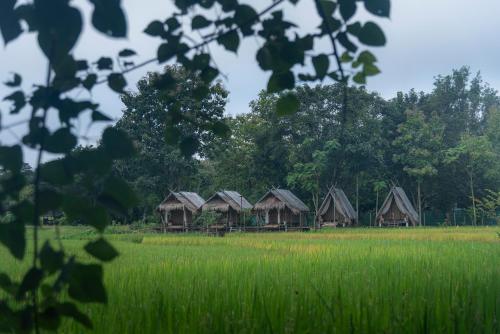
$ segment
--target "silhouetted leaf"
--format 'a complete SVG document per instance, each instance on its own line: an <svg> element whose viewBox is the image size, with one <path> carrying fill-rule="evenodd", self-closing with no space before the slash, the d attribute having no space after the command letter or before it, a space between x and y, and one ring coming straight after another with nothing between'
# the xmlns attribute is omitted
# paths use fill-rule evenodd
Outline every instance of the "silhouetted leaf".
<svg viewBox="0 0 500 334"><path fill-rule="evenodd" d="M258 19L257 13L254 8L245 4L241 4L236 7L234 17L234 21L240 28L241 33L245 36L249 36L249 35L253 34L253 30L251 27L252 23Z"/></svg>
<svg viewBox="0 0 500 334"><path fill-rule="evenodd" d="M111 73L108 77L108 84L110 88L114 91L118 93L124 93L124 89L127 85L127 83L124 77L121 73Z"/></svg>
<svg viewBox="0 0 500 334"><path fill-rule="evenodd" d="M100 121L111 121L112 119L106 115L99 111L95 110L92 113L91 117L93 122Z"/></svg>
<svg viewBox="0 0 500 334"><path fill-rule="evenodd" d="M357 59L358 62L365 64L371 64L377 61L376 57L369 51L364 51L360 53Z"/></svg>
<svg viewBox="0 0 500 334"><path fill-rule="evenodd" d="M120 214L126 215L129 209L138 203L138 200L134 192L127 182L119 178L115 177L108 177L105 182L103 186L103 190L98 197L98 201L110 209L115 211Z"/></svg>
<svg viewBox="0 0 500 334"><path fill-rule="evenodd" d="M367 76L373 76L379 74L380 72L379 68L376 65L368 63L363 66L363 73Z"/></svg>
<svg viewBox="0 0 500 334"><path fill-rule="evenodd" d="M23 298L24 295L29 291L31 291L37 288L41 282L41 281L43 277L43 272L40 268L32 267L25 275L22 280L19 287L18 292L17 294L18 298Z"/></svg>
<svg viewBox="0 0 500 334"><path fill-rule="evenodd" d="M365 6L366 9L372 14L384 17L389 17L390 13L390 0L364 0Z"/></svg>
<svg viewBox="0 0 500 334"><path fill-rule="evenodd" d="M221 137L225 137L230 133L230 129L228 125L225 123L221 121L216 121L211 126L213 133Z"/></svg>
<svg viewBox="0 0 500 334"><path fill-rule="evenodd" d="M238 49L240 41L239 35L238 35L237 31L232 31L221 35L217 38L217 42L221 45L223 45L226 50L231 51L236 53Z"/></svg>
<svg viewBox="0 0 500 334"><path fill-rule="evenodd" d="M16 4L16 0L2 0L0 3L0 31L2 35L5 45L16 38L21 35L22 31L21 24L20 26L19 18L14 9Z"/></svg>
<svg viewBox="0 0 500 334"><path fill-rule="evenodd" d="M82 83L83 87L90 91L93 88L97 81L97 75L92 73L88 75L87 76L83 81Z"/></svg>
<svg viewBox="0 0 500 334"><path fill-rule="evenodd" d="M133 50L129 49L123 49L123 50L119 52L119 57L130 57L138 54Z"/></svg>
<svg viewBox="0 0 500 334"><path fill-rule="evenodd" d="M21 85L22 81L22 79L20 75L14 72L12 80L10 81L5 82L4 84L9 87L17 87Z"/></svg>
<svg viewBox="0 0 500 334"><path fill-rule="evenodd" d="M94 10L92 14L92 23L95 28L108 36L118 38L127 36L127 24L125 16L120 4L121 0L90 0L94 5Z"/></svg>
<svg viewBox="0 0 500 334"><path fill-rule="evenodd" d="M80 222L94 227L102 232L109 222L109 217L107 211L103 207L99 205L95 205L88 200L83 198L76 197L70 196L66 196L63 201L62 209L63 209L67 217L70 222Z"/></svg>
<svg viewBox="0 0 500 334"><path fill-rule="evenodd" d="M4 273L0 273L0 289L12 296L15 297L17 290L18 287L12 281L8 275Z"/></svg>
<svg viewBox="0 0 500 334"><path fill-rule="evenodd" d="M340 11L341 15L345 22L346 21L347 21L355 14L356 10L356 4L355 0L339 0Z"/></svg>
<svg viewBox="0 0 500 334"><path fill-rule="evenodd" d="M58 309L60 314L63 316L69 317L76 321L88 329L93 329L93 326L91 321L89 317L80 311L78 309L76 305L72 303L66 302L65 303L61 303L57 305L57 309Z"/></svg>
<svg viewBox="0 0 500 334"><path fill-rule="evenodd" d="M113 66L113 61L111 58L107 57L100 57L96 63L99 70L112 70Z"/></svg>
<svg viewBox="0 0 500 334"><path fill-rule="evenodd" d="M320 1L315 1L316 5L317 6L321 6L321 9L326 17L328 17L332 16L335 10L337 5L335 2L328 0L318 0Z"/></svg>
<svg viewBox="0 0 500 334"><path fill-rule="evenodd" d="M61 194L51 189L41 189L40 192L39 198L40 214L44 214L50 211L58 209L62 203L62 198Z"/></svg>
<svg viewBox="0 0 500 334"><path fill-rule="evenodd" d="M349 39L346 33L344 32L342 32L337 35L337 36L338 41L340 42L342 46L346 48L349 52L353 52L353 53L357 51L357 46L349 40Z"/></svg>
<svg viewBox="0 0 500 334"><path fill-rule="evenodd" d="M13 256L18 259L23 259L25 252L26 245L25 234L25 226L22 222L18 221L12 221L14 222L0 224L0 243L7 247Z"/></svg>
<svg viewBox="0 0 500 334"><path fill-rule="evenodd" d="M290 89L294 88L295 84L295 79L293 74L290 70L285 72L273 72L268 82L267 91L270 93L278 92L286 89Z"/></svg>
<svg viewBox="0 0 500 334"><path fill-rule="evenodd" d="M4 100L11 101L12 101L13 105L12 109L10 111L11 114L16 114L26 105L26 101L24 93L21 91L17 91L5 97Z"/></svg>
<svg viewBox="0 0 500 334"><path fill-rule="evenodd" d="M76 263L71 269L68 292L70 297L82 303L107 303L107 297L103 282L103 273L101 265L91 264L82 264Z"/></svg>
<svg viewBox="0 0 500 334"><path fill-rule="evenodd" d="M376 23L372 22L368 22L364 24L359 33L358 38L360 42L366 45L373 46L381 46L385 45L386 41L385 36L382 30Z"/></svg>
<svg viewBox="0 0 500 334"><path fill-rule="evenodd" d="M170 60L175 54L175 48L169 43L162 43L158 48L157 52L157 56L159 63L161 63Z"/></svg>
<svg viewBox="0 0 500 334"><path fill-rule="evenodd" d="M69 159L67 158L52 161L45 163L41 166L41 179L53 185L65 185L71 183L73 180L73 176L72 167Z"/></svg>
<svg viewBox="0 0 500 334"><path fill-rule="evenodd" d="M12 146L0 146L0 165L6 169L15 172L20 171L22 167L23 163L23 153L20 145L16 145Z"/></svg>
<svg viewBox="0 0 500 334"><path fill-rule="evenodd" d="M359 84L365 84L366 82L366 76L361 72L357 72L353 77L353 81Z"/></svg>
<svg viewBox="0 0 500 334"><path fill-rule="evenodd" d="M103 238L99 238L98 240L87 243L84 248L89 254L102 261L108 262L116 258L119 254L114 247Z"/></svg>
<svg viewBox="0 0 500 334"><path fill-rule="evenodd" d="M357 36L359 35L359 31L360 32L362 27L360 22L355 22L351 24L348 24L347 27L347 32L352 35Z"/></svg>
<svg viewBox="0 0 500 334"><path fill-rule="evenodd" d="M329 61L328 56L324 54L319 55L312 58L312 62L316 72L316 74L320 79L324 78L328 70L329 66Z"/></svg>
<svg viewBox="0 0 500 334"><path fill-rule="evenodd" d="M49 306L44 309L40 311L40 313L38 317L39 322L39 326L40 328L48 330L53 331L57 330L60 325L60 321L61 321L59 312L56 308L52 306Z"/></svg>
<svg viewBox="0 0 500 334"><path fill-rule="evenodd" d="M132 141L128 138L127 134L123 131L113 127L109 127L105 129L102 138L102 144L104 149L107 153L112 159L119 159L126 158L131 156L135 153L135 149Z"/></svg>
<svg viewBox="0 0 500 334"><path fill-rule="evenodd" d="M45 241L45 242L41 249L39 254L40 262L42 269L46 271L47 273L52 274L61 269L64 264L64 253L61 251L57 251L53 249L49 242L50 241Z"/></svg>
<svg viewBox="0 0 500 334"><path fill-rule="evenodd" d="M66 153L72 150L77 144L77 138L71 133L70 129L65 127L66 128L61 128L57 130L48 137L45 144L45 150L52 153Z"/></svg>
<svg viewBox="0 0 500 334"><path fill-rule="evenodd" d="M297 112L300 105L300 103L298 99L294 94L290 93L287 94L282 96L281 96L276 103L276 113L280 116L284 116L296 113Z"/></svg>
<svg viewBox="0 0 500 334"><path fill-rule="evenodd" d="M150 22L144 31L144 33L154 37L163 36L161 35L165 32L164 25L161 21L156 21L158 20Z"/></svg>
<svg viewBox="0 0 500 334"><path fill-rule="evenodd" d="M211 25L211 21L207 20L204 16L200 15L196 15L192 20L191 23L191 27L193 30L202 29L207 27Z"/></svg>

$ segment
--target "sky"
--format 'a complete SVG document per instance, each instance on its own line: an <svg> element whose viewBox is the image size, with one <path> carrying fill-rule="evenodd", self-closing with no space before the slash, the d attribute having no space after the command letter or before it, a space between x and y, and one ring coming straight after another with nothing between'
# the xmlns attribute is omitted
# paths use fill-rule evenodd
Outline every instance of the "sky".
<svg viewBox="0 0 500 334"><path fill-rule="evenodd" d="M387 40L386 46L371 49L378 59L378 65L382 73L368 80L367 89L378 92L385 98L393 98L398 91L407 91L413 87L418 91L431 91L435 75L450 73L454 69L467 65L474 72L480 71L484 81L500 91L500 19L500 0L392 0L391 19L373 18L360 9L358 16L362 20L369 19L377 22L384 30ZM174 9L171 0L121 0L127 15L129 30L128 38L124 40L112 40L97 33L90 25L90 7L87 0L73 0L74 4L83 10L85 25L84 31L74 51L76 59L96 60L102 55L115 55L123 48L132 48L138 53L137 62L152 57L160 41L147 35L142 32L149 22L155 19L166 19ZM260 42L255 38L248 38L241 45L237 55L226 52L217 46L212 46L211 50L217 64L226 77L223 82L230 93L226 113L234 115L250 111L249 104L266 85L269 74L259 69L254 57ZM23 75L23 88L28 89L35 84L43 82L46 64L42 55L36 45L34 35L27 35L4 47L0 46L0 81L3 82L10 78L12 71ZM305 31L313 31L318 19L312 0L301 0L298 6L285 5L285 15ZM92 93L92 99L101 105L101 110L116 120L122 114L123 106L118 96L102 85ZM81 144L91 144L99 138L103 125L87 129L88 119L84 115L75 130L90 137ZM21 125L0 133L0 143L13 144L26 132L26 125ZM134 90L136 82L149 71L161 70L163 65L152 64L127 75L128 90ZM1 121L4 126L25 119L26 115L12 116L8 114L9 105L0 101ZM257 8L263 8L271 0L252 0L252 4ZM0 97L6 96L11 90L0 84ZM34 153L26 149L26 161L34 162ZM327 44L317 46L321 50L326 50ZM55 125L56 119L52 118L48 121ZM89 97L84 92L79 98Z"/></svg>

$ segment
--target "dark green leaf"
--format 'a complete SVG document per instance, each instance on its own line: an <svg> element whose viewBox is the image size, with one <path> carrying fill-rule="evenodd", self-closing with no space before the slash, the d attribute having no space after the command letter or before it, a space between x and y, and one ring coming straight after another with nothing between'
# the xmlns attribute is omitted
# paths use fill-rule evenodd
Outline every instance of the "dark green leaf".
<svg viewBox="0 0 500 334"><path fill-rule="evenodd" d="M91 264L87 265L77 263L72 267L70 276L68 293L71 298L83 303L107 303L107 297L103 282L103 273L101 265Z"/></svg>
<svg viewBox="0 0 500 334"><path fill-rule="evenodd" d="M353 57L349 54L350 53L346 51L346 52L343 53L340 58L341 62L346 63L348 63L352 61L353 59Z"/></svg>
<svg viewBox="0 0 500 334"><path fill-rule="evenodd" d="M177 144L181 135L181 133L179 129L175 127L171 126L170 126L166 128L165 135L165 140L167 144L172 145Z"/></svg>
<svg viewBox="0 0 500 334"><path fill-rule="evenodd" d="M126 37L127 33L127 24L125 16L120 4L121 0L90 0L94 5L94 10L92 14L92 23L95 28L108 36L117 38Z"/></svg>
<svg viewBox="0 0 500 334"><path fill-rule="evenodd" d="M57 309L58 309L60 314L63 316L69 317L76 321L88 329L93 329L93 326L91 321L89 317L80 311L78 309L76 305L72 303L66 302L57 305Z"/></svg>
<svg viewBox="0 0 500 334"><path fill-rule="evenodd" d="M364 0L365 6L366 9L372 14L384 17L389 17L390 13L390 0Z"/></svg>
<svg viewBox="0 0 500 334"><path fill-rule="evenodd" d="M38 319L39 319L39 324L40 328L48 330L53 331L57 330L60 325L60 315L58 311L55 307L51 306L48 306L40 312Z"/></svg>
<svg viewBox="0 0 500 334"><path fill-rule="evenodd" d="M26 101L24 93L21 91L17 91L5 97L4 100L12 101L13 105L13 107L10 112L12 114L16 114L26 105Z"/></svg>
<svg viewBox="0 0 500 334"><path fill-rule="evenodd" d="M366 76L373 76L379 74L380 72L379 68L376 65L372 64L365 64L363 67L363 72L365 75Z"/></svg>
<svg viewBox="0 0 500 334"><path fill-rule="evenodd" d="M13 172L17 172L21 170L23 163L23 153L20 145L15 145L13 146L0 146L0 165L4 167L4 168Z"/></svg>
<svg viewBox="0 0 500 334"><path fill-rule="evenodd" d="M341 45L345 48L350 52L354 52L353 53L357 51L357 46L349 40L348 35L344 32L342 32L337 35L337 38Z"/></svg>
<svg viewBox="0 0 500 334"><path fill-rule="evenodd" d="M273 72L268 82L267 91L270 93L278 92L286 89L290 89L294 88L295 84L295 79L293 74L290 70L286 72Z"/></svg>
<svg viewBox="0 0 500 334"><path fill-rule="evenodd" d="M78 60L77 62L76 60L77 70L78 71L85 71L89 69L89 66L87 61L85 60Z"/></svg>
<svg viewBox="0 0 500 334"><path fill-rule="evenodd" d="M17 291L17 287L16 284L13 283L8 275L4 273L0 273L0 288L7 293L12 296L15 296Z"/></svg>
<svg viewBox="0 0 500 334"><path fill-rule="evenodd" d="M359 31L360 32L362 27L360 22L355 22L351 24L348 24L347 27L347 32L352 35L357 36L359 35Z"/></svg>
<svg viewBox="0 0 500 334"><path fill-rule="evenodd" d="M90 91L93 88L97 81L97 75L92 73L92 74L87 75L87 76L83 81L82 83L83 87Z"/></svg>
<svg viewBox="0 0 500 334"><path fill-rule="evenodd" d="M364 51L360 53L357 59L358 62L365 64L372 64L377 61L376 57L369 51Z"/></svg>
<svg viewBox="0 0 500 334"><path fill-rule="evenodd" d="M236 8L234 16L234 21L240 28L241 33L245 36L249 36L249 35L253 34L253 30L251 27L254 22L258 19L258 15L254 8L248 5L239 4Z"/></svg>
<svg viewBox="0 0 500 334"><path fill-rule="evenodd" d="M112 70L113 66L113 61L111 58L107 57L101 57L96 63L99 70Z"/></svg>
<svg viewBox="0 0 500 334"><path fill-rule="evenodd" d="M165 23L167 26L169 31L172 32L176 30L181 27L181 26L178 20L174 17L169 17L165 22Z"/></svg>
<svg viewBox="0 0 500 334"><path fill-rule="evenodd" d="M124 131L111 127L105 128L102 138L102 144L104 149L110 157L112 159L119 159L126 158L132 156L135 152L134 146L132 142Z"/></svg>
<svg viewBox="0 0 500 334"><path fill-rule="evenodd" d="M329 61L328 56L324 54L319 55L312 58L312 62L316 72L317 77L321 79L323 79L325 76L328 70L329 66Z"/></svg>
<svg viewBox="0 0 500 334"><path fill-rule="evenodd" d="M211 25L212 22L206 19L204 16L200 15L197 15L192 19L191 26L193 30L202 29L207 27Z"/></svg>
<svg viewBox="0 0 500 334"><path fill-rule="evenodd" d="M368 22L364 24L359 33L358 38L360 42L366 45L373 46L381 46L385 45L386 41L384 33L381 29L376 23L372 22Z"/></svg>
<svg viewBox="0 0 500 334"><path fill-rule="evenodd" d="M320 0L316 2L317 7L319 5L322 7L318 10L322 10L325 16L328 17L332 16L335 10L337 5L335 2L328 0Z"/></svg>
<svg viewBox="0 0 500 334"><path fill-rule="evenodd" d="M87 243L84 248L89 254L102 261L108 262L116 258L119 254L114 247L103 238L99 238L98 240Z"/></svg>
<svg viewBox="0 0 500 334"><path fill-rule="evenodd" d="M355 13L357 8L356 9L356 4L355 0L339 0L339 2L340 12L344 21L348 21Z"/></svg>
<svg viewBox="0 0 500 334"><path fill-rule="evenodd" d="M130 57L138 54L133 50L129 49L123 49L123 50L119 52L119 57Z"/></svg>
<svg viewBox="0 0 500 334"><path fill-rule="evenodd" d="M19 287L17 295L19 299L23 298L26 293L35 289L39 286L43 277L43 272L40 268L32 267L25 275L23 278Z"/></svg>
<svg viewBox="0 0 500 334"><path fill-rule="evenodd" d="M22 79L20 75L16 73L14 73L13 78L11 81L8 81L4 83L6 86L11 87L17 87L21 85L22 81Z"/></svg>
<svg viewBox="0 0 500 334"><path fill-rule="evenodd" d="M95 110L92 113L91 117L93 122L100 121L111 121L112 119L106 115L99 111Z"/></svg>
<svg viewBox="0 0 500 334"><path fill-rule="evenodd" d="M0 224L0 243L4 244L9 250L14 257L18 259L23 259L25 252L26 247L25 230L25 226L23 222L18 221L14 221L6 224L4 223Z"/></svg>
<svg viewBox="0 0 500 334"><path fill-rule="evenodd" d="M22 31L21 25L17 14L14 9L16 4L16 0L2 0L0 3L0 31L2 35L5 45L16 38L21 35Z"/></svg>
<svg viewBox="0 0 500 334"><path fill-rule="evenodd" d="M217 42L221 45L223 45L226 50L231 51L236 53L238 49L240 43L240 39L238 33L238 32L233 30L227 33L221 35L217 38Z"/></svg>
<svg viewBox="0 0 500 334"><path fill-rule="evenodd" d="M52 161L45 163L41 166L41 179L53 185L66 185L72 182L73 178L72 165L69 159L65 158Z"/></svg>
<svg viewBox="0 0 500 334"><path fill-rule="evenodd" d="M75 163L75 167L80 171L87 174L91 174L94 173L100 175L105 174L110 171L112 163L112 158L105 150L102 146L96 149L90 148L78 151L73 155Z"/></svg>
<svg viewBox="0 0 500 334"><path fill-rule="evenodd" d="M366 76L361 72L357 72L353 77L353 81L359 84L365 84L366 82Z"/></svg>
<svg viewBox="0 0 500 334"><path fill-rule="evenodd" d="M124 89L127 85L127 83L124 77L121 73L111 73L108 77L108 86L114 91L118 93L124 93Z"/></svg>
<svg viewBox="0 0 500 334"><path fill-rule="evenodd" d="M221 121L217 121L213 123L211 127L213 133L221 137L227 137L230 132L230 130L229 126L225 123Z"/></svg>
<svg viewBox="0 0 500 334"><path fill-rule="evenodd" d="M55 251L47 240L42 247L39 254L40 262L42 269L46 271L48 274L52 274L61 269L64 264L64 253L61 251Z"/></svg>
<svg viewBox="0 0 500 334"><path fill-rule="evenodd" d="M52 211L58 209L62 203L62 198L61 194L53 190L49 189L41 189L40 192L39 202L40 208L40 214L44 214L50 211Z"/></svg>
<svg viewBox="0 0 500 334"><path fill-rule="evenodd" d="M108 214L104 208L99 205L95 205L88 200L82 198L67 196L64 199L63 205L62 207L67 217L70 222L80 222L94 227L102 232L109 222L109 218Z"/></svg>
<svg viewBox="0 0 500 334"><path fill-rule="evenodd" d="M77 144L77 138L71 133L70 129L65 127L66 128L61 128L57 130L47 138L45 145L45 150L52 153L66 153L72 150Z"/></svg>
<svg viewBox="0 0 500 334"><path fill-rule="evenodd" d="M154 37L162 36L165 31L164 26L165 25L161 22L156 20L149 23L149 24L144 31L144 33Z"/></svg>
<svg viewBox="0 0 500 334"><path fill-rule="evenodd" d="M176 51L174 47L168 43L162 43L158 48L157 53L157 57L160 64L169 60L175 55L175 51Z"/></svg>
<svg viewBox="0 0 500 334"><path fill-rule="evenodd" d="M101 193L98 197L99 202L120 214L125 215L127 214L128 210L137 204L138 200L134 192L127 182L119 178L115 177L109 177L105 182Z"/></svg>
<svg viewBox="0 0 500 334"><path fill-rule="evenodd" d="M280 116L284 116L296 113L297 112L300 105L300 103L298 99L294 94L290 93L287 94L282 96L278 99L278 100L276 104L276 113Z"/></svg>

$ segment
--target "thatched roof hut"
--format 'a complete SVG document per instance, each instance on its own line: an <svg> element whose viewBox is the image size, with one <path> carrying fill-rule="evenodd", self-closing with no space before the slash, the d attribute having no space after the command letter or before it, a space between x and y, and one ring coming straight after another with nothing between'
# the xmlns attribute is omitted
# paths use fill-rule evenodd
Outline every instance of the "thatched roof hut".
<svg viewBox="0 0 500 334"><path fill-rule="evenodd" d="M216 211L222 213L218 225L229 227L241 224L241 215L244 210L248 210L252 208L252 205L242 195L235 191L222 190L216 193L208 199L202 207L202 211Z"/></svg>
<svg viewBox="0 0 500 334"><path fill-rule="evenodd" d="M340 225L344 226L351 225L356 222L357 218L356 212L342 189L331 187L328 192L318 211L317 219L320 225L330 225L335 226Z"/></svg>
<svg viewBox="0 0 500 334"><path fill-rule="evenodd" d="M170 192L164 200L160 204L156 210L160 212L163 223L169 227L175 229L176 227L186 229L192 225L193 221L193 216L196 215L201 208L205 201L203 198L196 193L192 192Z"/></svg>
<svg viewBox="0 0 500 334"><path fill-rule="evenodd" d="M303 222L303 215L309 211L309 208L298 198L290 191L285 189L273 189L269 191L254 205L253 210L261 221L262 219L266 225L302 226Z"/></svg>
<svg viewBox="0 0 500 334"><path fill-rule="evenodd" d="M400 187L393 186L383 203L377 215L376 220L380 226L384 225L391 226L407 226L410 224L414 226L419 224L419 216L407 196L404 190Z"/></svg>

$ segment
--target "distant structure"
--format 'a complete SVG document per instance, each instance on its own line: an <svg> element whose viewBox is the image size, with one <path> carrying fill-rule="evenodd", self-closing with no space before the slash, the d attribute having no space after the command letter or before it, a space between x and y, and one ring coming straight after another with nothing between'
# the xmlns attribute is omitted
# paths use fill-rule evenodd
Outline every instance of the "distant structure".
<svg viewBox="0 0 500 334"><path fill-rule="evenodd" d="M342 189L331 187L324 199L318 211L317 218L319 226L331 226L335 227L340 226L351 226L357 222L357 216L356 212Z"/></svg>
<svg viewBox="0 0 500 334"><path fill-rule="evenodd" d="M289 190L281 189L272 189L265 194L253 207L253 211L257 216L258 221L263 224L262 228L269 229L274 229L278 230L283 229L300 229L304 228L305 218L305 214L310 210L307 206Z"/></svg>
<svg viewBox="0 0 500 334"><path fill-rule="evenodd" d="M221 217L215 226L211 226L211 228L219 228L229 229L233 227L242 226L243 224L243 211L252 209L252 205L238 192L234 191L223 190L216 193L208 199L202 207L202 211L215 211L221 213Z"/></svg>
<svg viewBox="0 0 500 334"><path fill-rule="evenodd" d="M187 231L193 227L193 219L199 211L205 201L203 198L196 193L192 192L170 192L157 208L157 210L160 214L165 231Z"/></svg>
<svg viewBox="0 0 500 334"><path fill-rule="evenodd" d="M380 226L415 226L419 224L419 216L407 196L404 190L400 187L393 186L383 203L378 213L377 212L376 223Z"/></svg>

